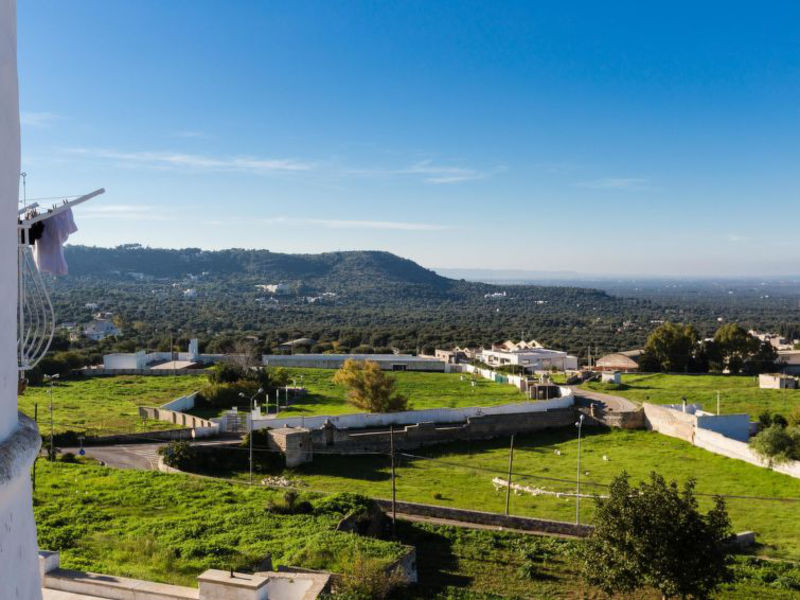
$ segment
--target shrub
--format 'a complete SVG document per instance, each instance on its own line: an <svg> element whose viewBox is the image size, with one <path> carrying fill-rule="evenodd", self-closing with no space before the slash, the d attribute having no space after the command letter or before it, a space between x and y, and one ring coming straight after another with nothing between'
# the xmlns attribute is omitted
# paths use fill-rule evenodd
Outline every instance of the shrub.
<svg viewBox="0 0 800 600"><path fill-rule="evenodd" d="M787 462L793 460L800 460L800 429L793 427L786 427L778 423L774 423L765 428L750 440L750 447L770 466Z"/></svg>
<svg viewBox="0 0 800 600"><path fill-rule="evenodd" d="M184 441L175 441L159 449L159 454L163 457L165 465L181 470L187 470L192 466L195 461L195 449L188 443Z"/></svg>
<svg viewBox="0 0 800 600"><path fill-rule="evenodd" d="M384 562L377 559L368 557L356 549L351 561L342 573L338 583L335 588L337 597L349 600L382 600L386 598L398 587L404 583L398 569L386 570Z"/></svg>

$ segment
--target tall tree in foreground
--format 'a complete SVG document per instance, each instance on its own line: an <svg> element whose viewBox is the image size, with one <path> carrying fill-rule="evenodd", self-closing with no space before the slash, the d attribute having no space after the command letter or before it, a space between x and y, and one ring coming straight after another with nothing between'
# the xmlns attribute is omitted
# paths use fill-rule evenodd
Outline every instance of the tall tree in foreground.
<svg viewBox="0 0 800 600"><path fill-rule="evenodd" d="M394 387L396 382L395 378L386 374L376 362L367 360L358 361L349 358L333 377L333 383L348 387L348 401L358 408L372 412L396 412L408 409L408 398L395 392Z"/></svg>
<svg viewBox="0 0 800 600"><path fill-rule="evenodd" d="M653 587L661 592L662 598L705 599L729 576L728 557L725 541L730 535L730 523L722 498L716 498L714 507L705 515L700 513L694 493L694 481L689 480L681 491L675 482L668 483L659 475L651 472L650 481L633 488L624 472L612 481L609 498L597 500L596 526L584 549L583 572L588 582L599 587L607 593L628 593L644 587Z"/></svg>

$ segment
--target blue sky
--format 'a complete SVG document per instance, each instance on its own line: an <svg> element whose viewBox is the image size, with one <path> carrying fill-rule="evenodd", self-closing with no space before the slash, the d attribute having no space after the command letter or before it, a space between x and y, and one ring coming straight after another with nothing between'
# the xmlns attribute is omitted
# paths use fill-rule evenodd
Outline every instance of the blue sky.
<svg viewBox="0 0 800 600"><path fill-rule="evenodd" d="M21 0L19 4L19 52L24 165L30 198L79 193L104 185L109 193L75 211L79 230L72 242L106 246L134 242L163 247L258 248L289 252L384 248L430 267L473 267L664 275L774 275L800 272L800 4L793 2L570 2L265 2Z"/></svg>

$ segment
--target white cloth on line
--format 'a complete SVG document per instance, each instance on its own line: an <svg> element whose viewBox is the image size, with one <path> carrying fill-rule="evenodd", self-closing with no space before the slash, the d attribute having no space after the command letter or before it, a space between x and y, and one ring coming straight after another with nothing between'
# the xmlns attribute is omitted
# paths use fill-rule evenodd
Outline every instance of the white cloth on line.
<svg viewBox="0 0 800 600"><path fill-rule="evenodd" d="M43 273L50 273L56 275L68 275L68 266L64 257L63 246L70 234L75 233L78 229L74 221L72 210L68 209L53 216L43 221L44 229L40 238L36 242L34 257L39 271Z"/></svg>

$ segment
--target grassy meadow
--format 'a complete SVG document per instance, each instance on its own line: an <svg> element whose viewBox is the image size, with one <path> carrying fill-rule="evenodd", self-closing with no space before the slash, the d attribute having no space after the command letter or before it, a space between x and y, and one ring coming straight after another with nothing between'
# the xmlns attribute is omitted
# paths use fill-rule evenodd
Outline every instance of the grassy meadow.
<svg viewBox="0 0 800 600"><path fill-rule="evenodd" d="M475 386L471 385L471 376L466 374L401 371L389 373L396 378L396 391L408 397L411 408L415 410L497 405L528 400L526 396L513 386L494 382L481 378L475 378ZM307 395L292 399L288 408L283 407L283 396L281 396L281 413L291 416L337 415L362 412L347 401L347 389L332 382L336 369L288 368L290 383L305 387L308 391ZM215 416L224 411L201 409L189 412L205 417ZM274 398L270 398L270 410L274 411Z"/></svg>
<svg viewBox="0 0 800 600"><path fill-rule="evenodd" d="M39 546L44 549L60 550L62 567L192 586L196 586L196 575L208 568L253 569L270 553L275 565L295 565L341 571L356 551L389 562L402 554L397 544L335 531L335 527L344 515L363 506L363 502L351 496L321 497L307 494L299 499L311 502L309 514L282 514L270 508L270 503L282 503L282 492L179 475L111 469L93 465L38 462L34 506Z"/></svg>
<svg viewBox="0 0 800 600"><path fill-rule="evenodd" d="M362 508L364 502L350 494L324 496L303 492L298 500L310 502L310 513L282 513L273 507L283 502L283 492L179 475L109 469L90 464L38 463L34 506L40 548L60 550L62 567L195 586L197 575L208 568L251 570L270 554L275 565L296 565L342 572L357 552L388 563L403 552L398 543L416 546L420 583L394 593L393 600L447 600L600 599L606 596L583 583L575 554L580 542L498 531L474 530L439 525L399 522L397 543L334 531L336 524L348 512ZM800 587L800 567L739 556L734 562L735 583L726 585L713 598L731 600L759 599L784 600L795 597ZM655 600L660 597L650 589L625 598Z"/></svg>
<svg viewBox="0 0 800 600"><path fill-rule="evenodd" d="M754 419L765 410L781 413L788 416L794 408L800 406L800 390L759 390L757 377L746 376L712 375L634 374L622 374L622 387L596 382L584 384L586 388L622 396L636 402L648 402L656 404L680 404L684 395L688 402L701 404L707 411L716 412L717 391L720 393L720 410L721 414L747 413Z"/></svg>
<svg viewBox="0 0 800 600"><path fill-rule="evenodd" d="M735 531L755 530L766 555L800 561L800 480L739 461L719 456L676 439L646 431L600 430L587 428L581 446L582 492L602 494L613 477L625 470L635 482L645 479L655 470L666 478L682 482L694 477L703 507L711 507L713 494L793 498L791 502L734 498L726 500ZM508 462L508 438L488 441L461 442L419 449L412 453L416 458L403 455L397 465L397 499L494 512L504 512L506 491L495 489L491 480L496 476L505 478ZM515 437L514 482L551 492L575 492L577 445L575 430L562 429ZM349 491L379 498L391 498L391 482L388 456L341 456L317 455L313 462L285 473L308 489L327 492ZM571 521L575 519L575 498L544 494L536 496L522 493L511 497L511 514ZM592 522L594 505L591 499L581 499L581 521ZM233 475L244 479L244 472Z"/></svg>
<svg viewBox="0 0 800 600"><path fill-rule="evenodd" d="M183 375L179 376L131 376L97 377L57 381L52 388L54 430L56 434L72 431L89 436L94 436L166 429L174 426L166 422L151 420L143 422L138 413L139 406L158 406L178 397L197 390L206 383L203 376ZM38 387L28 387L18 399L19 409L33 419L35 407L38 402L38 415L40 430L44 433L49 433L50 416L49 411L49 385Z"/></svg>

